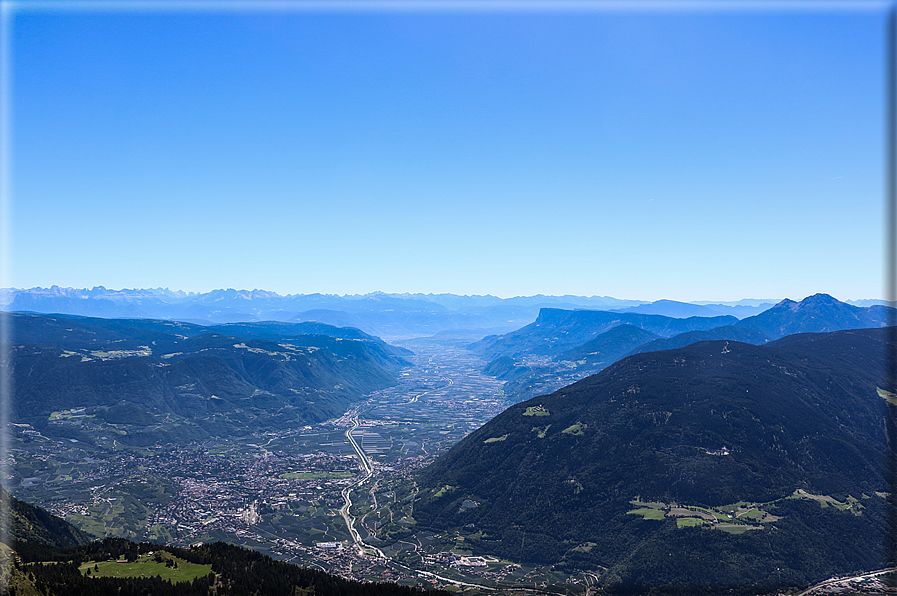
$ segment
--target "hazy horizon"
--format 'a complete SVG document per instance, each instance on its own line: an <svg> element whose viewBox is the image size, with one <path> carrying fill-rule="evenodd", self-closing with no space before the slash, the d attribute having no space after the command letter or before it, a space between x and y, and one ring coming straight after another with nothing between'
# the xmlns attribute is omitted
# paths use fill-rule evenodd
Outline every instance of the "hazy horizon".
<svg viewBox="0 0 897 596"><path fill-rule="evenodd" d="M296 292L283 294L262 288L244 288L222 287L199 291L159 286L152 287L111 288L100 284L88 287L61 286L57 284L48 286L18 287L0 288L4 292L44 290L71 291L84 291L89 292L99 290L122 293L144 291L177 294L184 296L195 296L219 292L255 293L261 292L274 294L281 297L319 295L346 298L358 298L377 295L396 296L400 297L405 296L452 296L474 298L492 298L500 300L510 300L543 296L547 298L573 298L596 299L604 298L624 302L636 302L645 304L662 301L667 301L697 304L774 303L787 299L799 302L804 299L815 294L830 294L823 291L813 293L803 296L792 296L759 298L752 296L748 296L734 300L718 300L711 298L705 298L690 300L675 300L667 298L648 300L636 297L624 297L609 295L586 295L541 293L524 295L501 296L487 293L477 293L463 294L455 292L393 292L378 290L362 293L346 293L342 294L318 292ZM847 302L883 301L886 299L871 297L848 297L832 296L840 301Z"/></svg>

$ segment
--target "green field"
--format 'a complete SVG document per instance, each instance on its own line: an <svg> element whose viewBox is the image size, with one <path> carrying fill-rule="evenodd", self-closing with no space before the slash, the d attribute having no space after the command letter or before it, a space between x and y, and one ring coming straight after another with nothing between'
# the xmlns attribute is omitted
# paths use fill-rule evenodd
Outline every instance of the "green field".
<svg viewBox="0 0 897 596"><path fill-rule="evenodd" d="M48 419L52 421L59 420L70 420L75 417L87 419L91 419L95 418L95 415L78 414L74 414L69 410L65 410L61 411L56 411L51 413Z"/></svg>
<svg viewBox="0 0 897 596"><path fill-rule="evenodd" d="M160 551L155 555L146 555L142 556L132 563L113 561L93 561L83 564L79 568L83 574L98 577L109 577L130 578L159 576L161 579L173 582L190 582L198 578L208 576L212 571L211 566L191 563L178 558L165 551ZM164 561L171 561L177 564L177 567L167 567Z"/></svg>
<svg viewBox="0 0 897 596"><path fill-rule="evenodd" d="M897 405L897 395L881 388L877 388L878 395L884 399L889 403L893 405Z"/></svg>
<svg viewBox="0 0 897 596"><path fill-rule="evenodd" d="M456 487L450 485L446 485L446 486L441 487L438 492L435 493L435 498L438 498L442 496L446 493L455 490Z"/></svg>
<svg viewBox="0 0 897 596"><path fill-rule="evenodd" d="M325 479L340 479L351 478L355 476L355 474L350 472L301 472L297 473L285 473L280 475L279 478L284 479L310 480Z"/></svg>
<svg viewBox="0 0 897 596"><path fill-rule="evenodd" d="M665 512L663 510L652 508L642 508L633 510L627 512L627 514L632 514L641 515L645 519L663 520L665 516Z"/></svg>
<svg viewBox="0 0 897 596"><path fill-rule="evenodd" d="M526 416L549 416L550 412L542 406L532 406L527 408L523 415Z"/></svg>
<svg viewBox="0 0 897 596"><path fill-rule="evenodd" d="M719 524L714 525L714 528L728 533L737 535L742 534L748 531L760 529L758 527L740 524L719 523Z"/></svg>
<svg viewBox="0 0 897 596"><path fill-rule="evenodd" d="M531 431L532 432L536 432L539 439L543 438L546 436L547 432L551 426L552 425L547 425L549 426L544 427L544 429L539 427L533 427Z"/></svg>
<svg viewBox="0 0 897 596"><path fill-rule="evenodd" d="M667 504L659 502L643 502L637 497L629 503L637 507L627 512L627 514L641 515L643 519L660 520L665 519L667 510L671 507L676 517L676 526L681 528L710 525L715 528L731 534L741 534L750 530L762 529L763 527L744 522L770 522L779 521L779 517L773 516L756 505L742 502L717 508L708 508L699 506L682 504ZM807 498L807 494L796 492L794 496L788 498ZM725 511L730 511L739 519L732 519ZM712 515L716 521L705 519L707 514ZM693 511L695 515L689 515L687 511ZM823 499L832 500L830 496ZM705 514L704 518L698 515Z"/></svg>
<svg viewBox="0 0 897 596"><path fill-rule="evenodd" d="M575 436L580 436L584 434L583 432L587 425L581 423L577 423L573 425L562 431L562 434L567 434Z"/></svg>

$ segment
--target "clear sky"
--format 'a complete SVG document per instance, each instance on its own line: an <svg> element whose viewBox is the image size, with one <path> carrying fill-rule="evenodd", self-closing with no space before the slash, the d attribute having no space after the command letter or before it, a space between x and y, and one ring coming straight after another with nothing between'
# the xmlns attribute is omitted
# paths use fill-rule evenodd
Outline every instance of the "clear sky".
<svg viewBox="0 0 897 596"><path fill-rule="evenodd" d="M54 10L21 4L11 22L12 177L10 286L155 287L200 291L229 287L292 293L440 292L512 295L547 294L607 295L630 299L729 300L750 297L801 297L823 291L842 299L883 297L884 10L669 10L531 10L510 4L485 10L387 10Z"/></svg>

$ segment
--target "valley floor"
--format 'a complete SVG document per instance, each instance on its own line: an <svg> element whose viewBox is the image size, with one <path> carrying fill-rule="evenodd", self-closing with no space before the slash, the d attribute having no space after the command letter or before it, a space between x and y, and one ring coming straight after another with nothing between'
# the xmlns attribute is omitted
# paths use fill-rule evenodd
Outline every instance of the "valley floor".
<svg viewBox="0 0 897 596"><path fill-rule="evenodd" d="M76 410L53 413L54 436L48 437L26 425L12 425L13 474L5 481L18 498L40 505L97 537L114 536L179 545L220 540L246 546L284 560L329 571L352 579L397 581L410 584L486 583L504 579L526 585L562 582L567 578L497 560L469 560L454 538L416 532L409 496L415 493L411 474L507 407L500 382L479 373L485 363L463 347L463 342L417 339L403 344L414 351L413 366L403 370L397 386L370 394L339 419L296 429L182 445L169 444L132 448L119 441L140 427L104 424ZM358 537L367 542L366 552L384 556L361 555L339 511L345 503L343 492L351 495L349 514ZM368 477L346 432L350 434L369 462L371 473ZM454 549L455 555L437 555Z"/></svg>
<svg viewBox="0 0 897 596"><path fill-rule="evenodd" d="M16 497L43 506L97 537L110 535L182 546L219 540L249 547L282 560L331 572L350 579L490 592L526 589L554 593L584 593L603 570L564 572L550 566L524 565L472 550L463 531L439 534L419 528L414 516L415 472L509 406L500 382L480 373L485 363L456 340L417 339L402 344L415 352L413 366L402 371L397 386L370 394L336 420L289 430L226 438L186 445L162 444L136 448L121 443L140 427L102 423L76 409L53 414L53 436L47 436L26 425L12 425L12 475L4 480ZM736 503L732 509L709 510L665 503L642 503L636 499L632 504L633 518L658 519L675 516L679 527L706 524L736 534L777 521L758 504ZM878 494L842 502L823 495L794 494L791 498L814 499L826 506L860 511L863 499L880 498ZM860 577L849 584L852 589L877 585L874 577ZM461 508L478 506L466 500Z"/></svg>

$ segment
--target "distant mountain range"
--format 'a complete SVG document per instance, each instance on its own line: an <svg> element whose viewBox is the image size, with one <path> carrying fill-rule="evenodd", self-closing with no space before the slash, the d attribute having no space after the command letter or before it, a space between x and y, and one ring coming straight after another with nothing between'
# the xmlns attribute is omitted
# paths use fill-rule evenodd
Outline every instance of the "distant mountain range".
<svg viewBox="0 0 897 596"><path fill-rule="evenodd" d="M664 593L658 586L676 593L758 593L788 586L802 586L836 573L883 567L887 480L884 475L887 409L897 398L885 391L885 354L896 349L890 328L795 334L758 346L732 341L703 341L682 348L632 355L573 385L513 406L470 435L421 473L414 519L436 533L457 532L474 554L494 554L516 560L550 563L564 570L606 568L600 582L609 593ZM801 307L842 308L822 296L797 304L784 302L761 322L766 330L782 330L785 311L800 312Z"/></svg>
<svg viewBox="0 0 897 596"><path fill-rule="evenodd" d="M734 302L712 302L691 303L669 300L648 301L619 299L606 296L541 295L500 298L489 295L469 295L377 292L362 295L303 294L281 295L271 291L222 289L204 293L189 293L162 288L113 290L100 286L89 289L64 288L53 286L49 288L0 289L0 308L13 311L109 318L145 318L184 321L205 325L238 322L278 321L285 322L314 321L340 327L355 327L369 334L386 338L403 338L449 332L483 336L510 332L533 322L542 308L603 310L628 314L660 315L673 318L704 317L727 315L740 319L756 315L773 306L778 300L746 299ZM860 300L856 305L867 306L884 302L875 300Z"/></svg>
<svg viewBox="0 0 897 596"><path fill-rule="evenodd" d="M513 330L534 320L540 308L551 306L562 308L621 308L639 304L644 301L615 299L610 297L554 296L541 295L503 299L493 296L462 296L450 294L388 294L380 292L362 295L298 294L284 296L265 290L216 290L205 293L188 293L159 288L110 290L100 286L89 289L62 288L53 286L49 288L7 289L0 292L0 306L9 311L76 315L109 318L143 318L168 319L205 324L264 321L268 320L293 322L316 321L337 326L352 326L377 336L390 338L430 335L443 331L466 329L484 329L482 335Z"/></svg>
<svg viewBox="0 0 897 596"><path fill-rule="evenodd" d="M80 425L102 421L109 424L132 424L140 427L140 432L121 433L116 441L134 445L191 440L214 435L241 435L253 429L293 427L340 416L355 397L395 383L399 369L410 364L402 357L411 353L391 346L356 329L341 329L318 323L235 323L209 327L179 322L144 319L129 320L13 313L12 371L15 391L12 407L18 422L30 424L45 436L58 433L77 438Z"/></svg>
<svg viewBox="0 0 897 596"><path fill-rule="evenodd" d="M614 312L645 314L654 314L680 318L696 316L708 317L722 315L731 315L740 318L756 315L773 306L775 302L762 302L758 304L737 304L733 305L721 304L697 304L668 300L659 300L654 302L621 309L613 309Z"/></svg>
<svg viewBox="0 0 897 596"><path fill-rule="evenodd" d="M564 310L552 308L543 308L535 322L511 333L488 337L471 345L471 349L489 359L501 356L517 357L530 354L548 356L555 356L569 349L579 346L620 325L629 325L662 337L668 337L690 331L710 329L737 323L738 319L732 316L676 318L656 315L587 310Z"/></svg>
<svg viewBox="0 0 897 596"><path fill-rule="evenodd" d="M725 303L686 303L663 299L652 303L641 300L626 300L603 296L521 296L504 299L489 295L418 294L391 294L379 292L361 295L302 294L282 295L270 291L222 289L204 293L189 293L162 288L113 290L99 286L89 289L64 288L53 286L49 288L9 289L0 290L0 308L12 311L75 315L108 318L146 318L176 320L206 325L234 322L280 321L289 322L315 321L341 327L352 326L379 337L394 338L430 335L445 331L484 335L511 331L534 321L541 308L612 310L674 317L732 315L741 318L756 314L778 302L751 299Z"/></svg>
<svg viewBox="0 0 897 596"><path fill-rule="evenodd" d="M888 324L897 311L890 307L879 305L859 307L842 302L826 294L816 294L797 302L787 299L760 313L740 320L730 316L675 318L631 312L620 312L544 309L535 323L507 334L487 337L468 346L486 359L510 358L517 371L527 368L526 374L515 374L505 388L506 393L522 400L542 392L546 393L596 372L627 355L683 347L699 341L728 340L758 345L795 333L882 327Z"/></svg>

